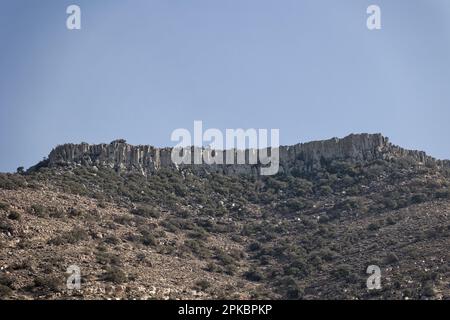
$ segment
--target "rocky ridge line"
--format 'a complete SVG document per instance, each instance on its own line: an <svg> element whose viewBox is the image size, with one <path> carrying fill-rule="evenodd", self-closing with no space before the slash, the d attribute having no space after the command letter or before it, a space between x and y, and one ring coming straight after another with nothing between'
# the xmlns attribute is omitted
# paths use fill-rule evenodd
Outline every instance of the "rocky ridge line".
<svg viewBox="0 0 450 320"><path fill-rule="evenodd" d="M108 144L91 145L86 143L76 144L66 144L58 146L51 151L44 166L52 167L67 165L106 166L121 171L133 171L146 175L154 173L163 168L180 169L188 167L195 172L214 172L226 174L246 174L257 175L262 164L252 165L211 165L205 164L176 166L171 160L172 148L158 148L147 145L141 145L135 146L127 144L125 140L116 140ZM342 138L334 138L326 140L302 143L291 146L283 146L279 147L280 165L280 172L293 170L310 171L323 165L324 161L337 160L344 160L354 162L362 162L380 159L388 160L394 158L404 158L421 165L450 166L450 160L439 160L427 155L424 151L408 150L392 144L387 137L380 134L352 134ZM245 154L248 158L248 149Z"/></svg>

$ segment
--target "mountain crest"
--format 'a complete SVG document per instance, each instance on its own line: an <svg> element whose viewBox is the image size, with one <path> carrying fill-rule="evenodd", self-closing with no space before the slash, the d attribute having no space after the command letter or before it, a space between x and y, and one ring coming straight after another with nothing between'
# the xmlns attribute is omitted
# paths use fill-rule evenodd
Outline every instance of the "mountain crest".
<svg viewBox="0 0 450 320"><path fill-rule="evenodd" d="M360 162L371 161L379 159L388 160L396 158L404 158L421 165L440 165L448 164L448 161L441 161L427 155L422 151L408 150L391 144L388 138L380 134L352 134L342 138L335 138L298 144L290 146L280 146L279 151L280 172L293 170L309 171L319 167L326 161L339 160L344 160L352 162ZM124 139L113 140L110 144L103 144L91 145L86 143L61 145L52 150L48 158L47 165L51 167L67 165L107 166L122 171L136 171L145 175L153 173L162 168L180 169L171 160L172 148L158 148L148 145L130 145ZM258 169L262 164L252 165L248 164L242 165L213 165L204 164L200 165L183 165L183 167L189 167L196 172L214 172L228 174L258 174Z"/></svg>

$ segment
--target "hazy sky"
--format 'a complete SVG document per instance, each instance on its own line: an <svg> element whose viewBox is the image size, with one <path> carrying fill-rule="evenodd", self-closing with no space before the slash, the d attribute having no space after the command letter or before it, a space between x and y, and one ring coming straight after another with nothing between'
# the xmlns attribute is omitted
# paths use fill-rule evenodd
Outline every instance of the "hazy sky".
<svg viewBox="0 0 450 320"><path fill-rule="evenodd" d="M68 142L102 143L122 137L132 144L173 145L169 136L176 127L192 129L194 120L202 120L206 128L280 128L280 143L289 144L346 135L353 132L383 133L396 144L409 148L424 150L436 157L450 159L450 1L446 0L187 0L70 0L0 0L0 171L13 171L19 166L29 167L42 159L56 145ZM371 4L380 5L382 12L382 31L369 31L366 26L366 8ZM80 5L82 12L82 30L69 31L66 27L66 7L71 4Z"/></svg>

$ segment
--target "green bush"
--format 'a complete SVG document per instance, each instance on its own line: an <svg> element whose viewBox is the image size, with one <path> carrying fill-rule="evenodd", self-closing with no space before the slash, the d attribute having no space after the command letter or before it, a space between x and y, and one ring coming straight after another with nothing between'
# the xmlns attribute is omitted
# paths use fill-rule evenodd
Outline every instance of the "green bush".
<svg viewBox="0 0 450 320"><path fill-rule="evenodd" d="M351 276L352 272L351 267L348 265L338 265L336 269L332 270L331 274L336 278L339 279L346 280Z"/></svg>
<svg viewBox="0 0 450 320"><path fill-rule="evenodd" d="M426 297L432 297L436 294L435 291L433 283L431 281L427 281L423 286L422 289L421 294Z"/></svg>
<svg viewBox="0 0 450 320"><path fill-rule="evenodd" d="M117 223L125 226L129 226L133 224L134 219L131 217L127 215L120 215L113 218L113 221Z"/></svg>
<svg viewBox="0 0 450 320"><path fill-rule="evenodd" d="M264 277L262 273L259 271L255 269L250 269L244 273L244 276L247 280L255 282L259 282L259 281L263 280Z"/></svg>
<svg viewBox="0 0 450 320"><path fill-rule="evenodd" d="M96 249L99 250L96 254L96 261L101 264L103 265L120 266L122 265L122 260L121 262L120 256L115 255L106 251L107 249L106 247L102 247L100 246Z"/></svg>
<svg viewBox="0 0 450 320"><path fill-rule="evenodd" d="M12 190L16 190L20 188L22 188L26 186L26 181L24 177L20 175L14 174L6 174L0 173L0 189Z"/></svg>
<svg viewBox="0 0 450 320"><path fill-rule="evenodd" d="M8 298L12 293L13 292L12 289L7 286L0 284L0 298L5 299L3 298Z"/></svg>
<svg viewBox="0 0 450 320"><path fill-rule="evenodd" d="M14 228L9 222L5 221L0 221L0 230L6 232L12 233L14 232Z"/></svg>
<svg viewBox="0 0 450 320"><path fill-rule="evenodd" d="M388 264L393 264L399 262L399 258L398 257L395 253L388 253L385 259L385 262Z"/></svg>
<svg viewBox="0 0 450 320"><path fill-rule="evenodd" d="M103 209L107 208L107 204L103 201L99 201L97 204L98 207Z"/></svg>
<svg viewBox="0 0 450 320"><path fill-rule="evenodd" d="M328 248L323 248L325 249L321 249L318 254L319 254L320 258L326 261L330 262L336 258L338 256L337 253Z"/></svg>
<svg viewBox="0 0 450 320"><path fill-rule="evenodd" d="M127 276L124 271L117 267L111 267L106 270L102 277L102 280L109 282L116 283L114 284L119 284L123 283L127 281Z"/></svg>
<svg viewBox="0 0 450 320"><path fill-rule="evenodd" d="M35 278L34 282L34 286L41 291L45 293L56 292L60 290L62 286L63 282L62 280L57 277L53 276L42 276L44 277L39 277Z"/></svg>
<svg viewBox="0 0 450 320"><path fill-rule="evenodd" d="M371 223L370 223L367 228L370 231L376 231L380 229L380 227L379 223L375 222Z"/></svg>
<svg viewBox="0 0 450 320"><path fill-rule="evenodd" d="M212 262L209 262L206 267L205 270L209 272L219 272L221 269L218 265Z"/></svg>
<svg viewBox="0 0 450 320"><path fill-rule="evenodd" d="M208 234L205 230L201 228L197 228L196 230L188 232L187 236L190 238L194 239L203 240L207 240L209 235Z"/></svg>
<svg viewBox="0 0 450 320"><path fill-rule="evenodd" d="M392 218L394 217L389 217L386 219L386 223L389 225L395 225L396 223L394 219Z"/></svg>
<svg viewBox="0 0 450 320"><path fill-rule="evenodd" d="M155 246L157 245L157 241L154 235L150 233L146 232L142 234L142 243L147 246Z"/></svg>
<svg viewBox="0 0 450 320"><path fill-rule="evenodd" d="M10 287L13 285L13 281L12 277L9 276L4 274L0 274L0 284L5 286Z"/></svg>
<svg viewBox="0 0 450 320"><path fill-rule="evenodd" d="M9 219L11 220L15 220L19 221L21 220L21 216L20 213L19 213L15 211L11 211L8 216Z"/></svg>
<svg viewBox="0 0 450 320"><path fill-rule="evenodd" d="M297 285L291 285L293 286L289 286L286 290L286 298L290 300L296 300L301 299L304 294L304 291Z"/></svg>
<svg viewBox="0 0 450 320"><path fill-rule="evenodd" d="M414 194L411 198L411 202L416 204L421 203L427 201L428 198L426 194L420 193L416 194Z"/></svg>
<svg viewBox="0 0 450 320"><path fill-rule="evenodd" d="M203 280L196 281L195 284L195 288L200 290L203 291L204 291L210 287L211 287L211 285L209 281L205 279L201 279Z"/></svg>
<svg viewBox="0 0 450 320"><path fill-rule="evenodd" d="M187 240L184 242L184 246L194 254L200 258L204 259L210 256L210 252L200 241L196 240Z"/></svg>
<svg viewBox="0 0 450 320"><path fill-rule="evenodd" d="M108 244L117 245L121 242L120 239L113 235L109 236L107 236L104 240L104 242Z"/></svg>
<svg viewBox="0 0 450 320"><path fill-rule="evenodd" d="M136 208L131 210L131 213L135 215L141 216L147 218L158 218L160 217L160 213L155 208L147 206L139 206Z"/></svg>
<svg viewBox="0 0 450 320"><path fill-rule="evenodd" d="M438 190L435 194L435 197L439 199L450 199L450 189L440 189L442 190Z"/></svg>
<svg viewBox="0 0 450 320"><path fill-rule="evenodd" d="M50 240L49 239L49 244L57 245L70 244L76 244L80 242L80 241L87 240L89 237L88 233L85 230L78 227L76 227L67 233L63 235L58 236Z"/></svg>
<svg viewBox="0 0 450 320"><path fill-rule="evenodd" d="M324 185L322 186L321 186L319 190L320 194L325 195L329 195L333 193L333 189L328 185Z"/></svg>
<svg viewBox="0 0 450 320"><path fill-rule="evenodd" d="M0 210L8 211L7 210L9 209L10 205L6 203L2 202L0 202Z"/></svg>
<svg viewBox="0 0 450 320"><path fill-rule="evenodd" d="M304 261L302 257L293 257L292 256L290 264L285 267L284 268L284 275L289 276L293 276L297 278L302 278L308 275L310 270L310 268L308 264Z"/></svg>
<svg viewBox="0 0 450 320"><path fill-rule="evenodd" d="M248 247L249 251L253 252L261 250L261 246L260 243L256 242L252 242Z"/></svg>
<svg viewBox="0 0 450 320"><path fill-rule="evenodd" d="M46 214L46 208L44 206L37 204L35 204L31 206L29 210L30 213L35 215L39 217L44 217Z"/></svg>
<svg viewBox="0 0 450 320"><path fill-rule="evenodd" d="M79 209L75 208L70 208L68 212L68 215L71 217L79 217L83 215L83 211Z"/></svg>

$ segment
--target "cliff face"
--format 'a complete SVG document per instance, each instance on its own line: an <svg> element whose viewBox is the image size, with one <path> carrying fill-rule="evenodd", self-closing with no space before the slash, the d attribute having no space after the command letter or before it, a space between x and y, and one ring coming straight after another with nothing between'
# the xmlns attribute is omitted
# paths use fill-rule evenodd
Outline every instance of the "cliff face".
<svg viewBox="0 0 450 320"><path fill-rule="evenodd" d="M332 160L345 160L353 162L358 162L371 161L379 159L388 160L394 158L404 158L420 164L435 164L439 165L443 163L427 155L422 151L408 150L394 145L390 143L388 138L378 134L352 134L342 139L336 138L320 141L316 141L280 148L280 160L286 168L296 168L301 170L306 169L306 170L321 166L321 162Z"/></svg>
<svg viewBox="0 0 450 320"><path fill-rule="evenodd" d="M156 171L162 167L168 167L172 166L171 155L171 148L166 148L162 149L149 146L133 146L128 144L122 140L117 140L107 144L90 145L85 143L79 144L67 144L61 145L52 150L48 158L49 166L69 164L77 164L95 166L106 166L122 170L138 171L142 173L148 173Z"/></svg>
<svg viewBox="0 0 450 320"><path fill-rule="evenodd" d="M324 161L335 160L345 160L353 162L361 162L379 159L405 158L421 164L431 164L442 165L446 163L426 155L425 152L408 150L391 144L388 139L380 134L353 134L341 139L336 138L320 141L316 141L289 146L283 146L279 147L280 172L293 170L308 171L321 166ZM127 144L124 140L117 140L107 144L90 145L85 143L79 144L66 144L56 147L50 154L48 158L48 165L52 167L60 165L70 165L107 166L120 171L135 171L145 175L150 174L162 168L168 168L179 169L180 167L174 164L171 159L172 148L157 148L145 145L135 146ZM242 165L210 165L206 164L196 165L181 165L181 167L188 167L195 172L215 172L227 174L259 174L261 164L252 165L248 164Z"/></svg>

